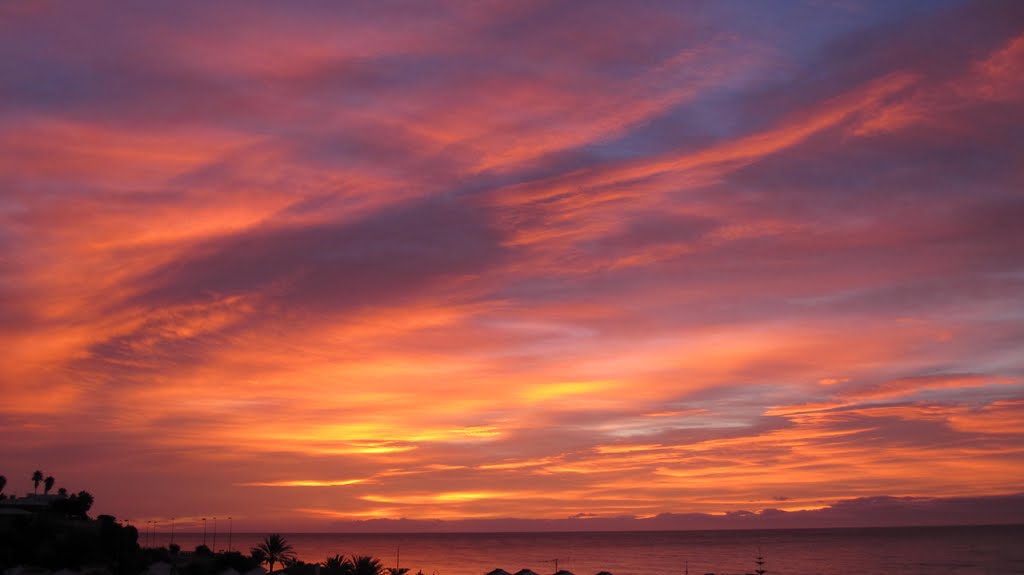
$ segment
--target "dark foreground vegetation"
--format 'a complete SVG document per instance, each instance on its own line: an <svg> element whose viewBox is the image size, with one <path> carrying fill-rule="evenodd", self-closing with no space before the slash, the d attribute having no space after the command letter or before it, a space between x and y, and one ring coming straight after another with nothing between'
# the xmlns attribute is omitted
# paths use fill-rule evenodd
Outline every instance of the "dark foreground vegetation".
<svg viewBox="0 0 1024 575"><path fill-rule="evenodd" d="M296 558L293 548L282 535L269 535L247 553L236 551L213 552L203 544L188 552L174 544L156 549L139 546L139 532L134 526L120 523L111 515L100 515L94 519L89 516L94 499L88 492L69 493L64 487L51 494L57 480L36 470L32 475L33 492L20 497L4 493L8 479L0 474L0 572L17 567L54 571L65 569L96 575L137 575L158 564L165 564L167 573L186 575L216 575L232 571L243 574L264 566L268 571L294 575L405 575L409 569L385 568L380 560L370 556L332 556L319 563L306 563Z"/></svg>
<svg viewBox="0 0 1024 575"><path fill-rule="evenodd" d="M114 516L100 515L93 520L89 515L94 499L88 492L69 493L63 488L51 495L56 479L37 470L32 477L34 492L21 497L4 494L7 479L0 474L0 574L11 568L24 568L30 573L68 569L87 575L138 575L149 572L171 575L201 575L246 574L265 566L268 572L289 575L406 575L410 569L385 567L380 560L372 556L335 554L317 563L307 563L297 558L292 546L279 534L268 535L247 554L237 551L212 552L205 544L186 552L173 543L166 547L140 547L138 530L133 526L119 523ZM754 574L765 575L763 558L758 554ZM497 569L486 575L512 575L503 570ZM538 575L525 569L514 575ZM560 571L554 575L574 575L567 571ZM43 494L38 493L40 483L44 486ZM606 571L597 575L613 575Z"/></svg>
<svg viewBox="0 0 1024 575"><path fill-rule="evenodd" d="M34 487L33 493L20 497L4 493L7 482L6 477L0 475L0 568L19 566L35 566L49 569L68 568L76 569L89 565L112 566L129 563L134 559L133 550L138 550L136 529L118 524L114 517L103 515L93 520L88 515L93 503L93 496L85 491L70 494L64 487L51 494L56 481L53 476L44 476L41 471L35 471L31 477ZM39 493L41 483L44 491Z"/></svg>

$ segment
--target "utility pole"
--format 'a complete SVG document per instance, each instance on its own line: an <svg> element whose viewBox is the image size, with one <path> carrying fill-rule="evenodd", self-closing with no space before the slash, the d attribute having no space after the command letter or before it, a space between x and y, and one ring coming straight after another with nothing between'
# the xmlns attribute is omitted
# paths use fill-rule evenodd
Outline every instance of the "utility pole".
<svg viewBox="0 0 1024 575"><path fill-rule="evenodd" d="M203 545L206 546L207 528L207 520L204 516L202 519L204 531L203 532Z"/></svg>
<svg viewBox="0 0 1024 575"><path fill-rule="evenodd" d="M213 545L213 549L214 553L216 553L216 549L217 529L217 517L213 517L214 522L213 537L212 541Z"/></svg>
<svg viewBox="0 0 1024 575"><path fill-rule="evenodd" d="M229 516L229 528L228 551L232 551L232 543L233 525L233 521L231 516Z"/></svg>

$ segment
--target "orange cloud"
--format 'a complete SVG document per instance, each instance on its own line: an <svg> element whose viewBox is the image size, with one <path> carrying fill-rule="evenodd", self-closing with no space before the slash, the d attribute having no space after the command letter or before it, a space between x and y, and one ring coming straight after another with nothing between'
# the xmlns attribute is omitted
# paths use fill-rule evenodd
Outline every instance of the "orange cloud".
<svg viewBox="0 0 1024 575"><path fill-rule="evenodd" d="M5 63L0 140L0 417L13 440L0 446L8 476L38 467L96 493L99 510L125 516L247 517L253 527L324 526L344 519L536 517L724 513L740 508L818 509L843 498L887 495L962 496L1010 492L1021 475L1020 232L1021 31L970 18L992 34L966 42L938 17L913 19L896 6L871 8L851 29L832 29L815 17L753 35L718 5L698 14L652 5L625 11L583 5L571 16L524 4L451 6L428 18L371 7L362 10L182 5L175 26L134 8L111 20L103 9L6 8L0 26ZM914 28L916 36L959 42L940 65L876 26L879 20Z"/></svg>

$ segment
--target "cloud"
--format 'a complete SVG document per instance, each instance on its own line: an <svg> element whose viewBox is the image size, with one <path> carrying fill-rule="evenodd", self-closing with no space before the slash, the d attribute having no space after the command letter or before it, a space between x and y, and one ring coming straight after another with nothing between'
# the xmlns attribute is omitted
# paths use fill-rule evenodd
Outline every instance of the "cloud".
<svg viewBox="0 0 1024 575"><path fill-rule="evenodd" d="M493 264L501 255L500 236L486 224L486 216L456 202L439 200L395 208L357 222L278 229L269 227L210 242L179 261L163 266L141 282L146 287L138 301L150 304L162 304L201 299L210 294L221 296L266 292L270 299L280 297L344 308L372 303L375 298L404 293L433 278L480 271L480 267Z"/></svg>
<svg viewBox="0 0 1024 575"><path fill-rule="evenodd" d="M115 4L1 7L0 199L0 419L16 441L0 443L0 458L12 468L39 468L96 493L99 510L133 517L177 515L233 515L265 528L322 528L341 518L390 529L380 518L475 519L460 526L755 526L999 520L982 496L1014 492L1021 473L1021 226L1021 8L1012 2L848 6L824 3L758 9L710 1L686 8L654 1L624 11L617 3L384 5ZM541 523L496 521L514 515Z"/></svg>

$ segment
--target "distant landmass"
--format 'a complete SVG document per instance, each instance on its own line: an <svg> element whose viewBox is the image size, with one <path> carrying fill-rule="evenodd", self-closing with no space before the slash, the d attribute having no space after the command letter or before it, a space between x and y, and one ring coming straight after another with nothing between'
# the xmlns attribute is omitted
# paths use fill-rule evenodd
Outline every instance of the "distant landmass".
<svg viewBox="0 0 1024 575"><path fill-rule="evenodd" d="M697 513L682 514L665 513L650 517L601 517L583 514L561 519L476 519L452 520L377 519L333 522L332 529L341 532L378 533L439 532L634 531L801 528L920 526L1008 524L1024 524L1024 493L1007 495L951 498L896 497L886 496L847 499L821 509L793 511L766 509L757 512L740 510L720 515Z"/></svg>

